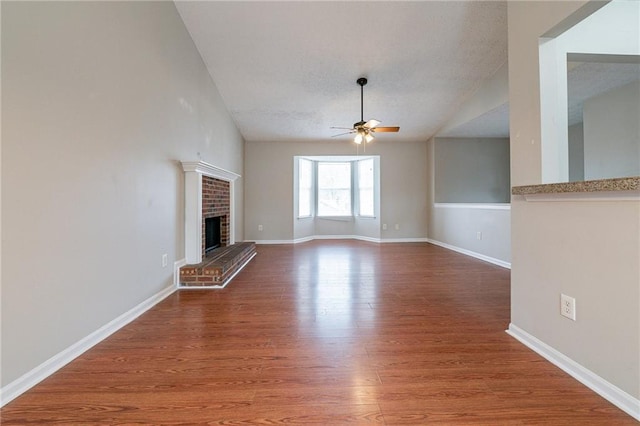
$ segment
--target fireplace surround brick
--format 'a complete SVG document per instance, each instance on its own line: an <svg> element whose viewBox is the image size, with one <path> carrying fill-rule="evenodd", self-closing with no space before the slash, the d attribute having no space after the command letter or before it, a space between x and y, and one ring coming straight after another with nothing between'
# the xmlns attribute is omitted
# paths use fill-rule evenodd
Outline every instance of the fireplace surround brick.
<svg viewBox="0 0 640 426"><path fill-rule="evenodd" d="M229 226L230 204L230 184L226 181L207 176L202 176L202 235L202 248L203 254L205 249L205 219L213 217L221 217L221 247L229 245Z"/></svg>

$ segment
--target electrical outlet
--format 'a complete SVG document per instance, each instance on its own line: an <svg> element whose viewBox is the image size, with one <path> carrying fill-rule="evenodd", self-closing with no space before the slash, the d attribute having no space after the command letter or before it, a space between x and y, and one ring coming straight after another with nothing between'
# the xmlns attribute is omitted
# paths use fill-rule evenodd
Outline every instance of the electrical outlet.
<svg viewBox="0 0 640 426"><path fill-rule="evenodd" d="M562 315L576 322L576 303L575 298L562 294L561 295L561 315Z"/></svg>
<svg viewBox="0 0 640 426"><path fill-rule="evenodd" d="M263 231L263 225L261 224L259 225L258 226L258 231Z"/></svg>
<svg viewBox="0 0 640 426"><path fill-rule="evenodd" d="M163 254L162 257L162 267L166 267L168 263L168 256L167 254Z"/></svg>
<svg viewBox="0 0 640 426"><path fill-rule="evenodd" d="M477 238L478 240L482 240L482 232L478 231L477 234Z"/></svg>
<svg viewBox="0 0 640 426"><path fill-rule="evenodd" d="M400 224L395 224L395 230L400 230Z"/></svg>
<svg viewBox="0 0 640 426"><path fill-rule="evenodd" d="M386 223L382 225L382 229L385 230L387 230L387 224Z"/></svg>

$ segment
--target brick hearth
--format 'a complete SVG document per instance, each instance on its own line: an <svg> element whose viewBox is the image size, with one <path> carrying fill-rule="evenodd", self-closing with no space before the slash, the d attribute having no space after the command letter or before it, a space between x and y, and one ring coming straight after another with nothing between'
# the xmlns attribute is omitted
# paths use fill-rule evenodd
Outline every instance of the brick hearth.
<svg viewBox="0 0 640 426"><path fill-rule="evenodd" d="M224 287L233 276L250 260L256 255L255 243L251 242L243 242L220 248L213 250L200 264L183 266L180 270L180 285L184 287Z"/></svg>

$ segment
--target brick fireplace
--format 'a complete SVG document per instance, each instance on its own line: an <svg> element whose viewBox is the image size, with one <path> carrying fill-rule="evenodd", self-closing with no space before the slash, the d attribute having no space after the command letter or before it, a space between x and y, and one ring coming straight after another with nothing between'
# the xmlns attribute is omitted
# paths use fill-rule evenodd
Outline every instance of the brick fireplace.
<svg viewBox="0 0 640 426"><path fill-rule="evenodd" d="M234 181L241 176L204 162L182 162L185 175L185 264L179 271L179 288L200 289L210 289L223 288L256 254L255 243L243 242L236 245L234 233ZM216 240L219 235L219 246L206 254L208 242L213 248L212 240ZM208 221L210 226L219 227L215 232L206 228Z"/></svg>
<svg viewBox="0 0 640 426"><path fill-rule="evenodd" d="M234 213L234 181L241 176L234 173L201 161L182 163L185 174L185 256L187 264L199 264L203 260L205 248L205 218L220 216L221 234L221 245L226 246L234 244L235 240L233 223Z"/></svg>

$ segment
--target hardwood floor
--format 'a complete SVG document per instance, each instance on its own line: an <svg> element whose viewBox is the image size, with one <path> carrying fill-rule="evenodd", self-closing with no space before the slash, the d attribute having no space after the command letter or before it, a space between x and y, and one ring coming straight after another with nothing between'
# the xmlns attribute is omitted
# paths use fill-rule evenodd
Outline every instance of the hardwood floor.
<svg viewBox="0 0 640 426"><path fill-rule="evenodd" d="M350 423L363 424L604 425L637 424L633 419L506 334L509 317L509 271L426 243L382 244L343 240L310 242L296 245L258 246L258 255L224 290L178 292L1 410L2 425L27 424L268 424L301 423L331 425Z"/></svg>

